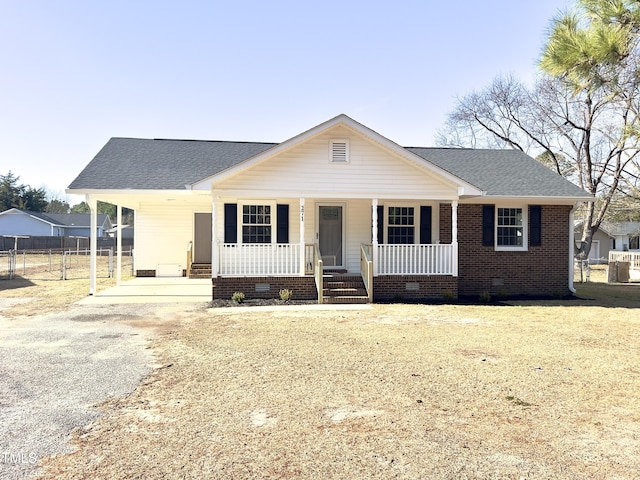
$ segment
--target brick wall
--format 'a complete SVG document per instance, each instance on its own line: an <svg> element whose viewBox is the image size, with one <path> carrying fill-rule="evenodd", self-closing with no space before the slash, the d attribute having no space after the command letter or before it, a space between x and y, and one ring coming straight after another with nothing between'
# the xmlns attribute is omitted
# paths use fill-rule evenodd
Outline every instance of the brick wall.
<svg viewBox="0 0 640 480"><path fill-rule="evenodd" d="M288 289L292 291L292 300L317 300L318 296L314 277L310 276L295 276L293 277L219 277L213 279L213 299L223 299L227 300L231 299L234 292L240 292L244 293L246 299L279 299L279 293L281 289ZM268 285L268 290L264 289Z"/></svg>
<svg viewBox="0 0 640 480"><path fill-rule="evenodd" d="M449 300L457 297L458 290L457 279L450 276L427 276L409 275L405 276L395 275L386 275L374 277L374 302L403 301L442 300Z"/></svg>
<svg viewBox="0 0 640 480"><path fill-rule="evenodd" d="M569 294L568 285L568 252L569 213L572 206L542 206L542 245L537 247L529 246L528 251L517 252L503 251L495 251L494 246L488 247L482 246L482 205L458 205L459 279L458 291L461 296L468 295L475 296L486 291L494 295L510 295L553 296Z"/></svg>
<svg viewBox="0 0 640 480"><path fill-rule="evenodd" d="M451 229L452 215L451 204L441 203L439 211L440 218L439 223L440 244L450 244L452 240Z"/></svg>

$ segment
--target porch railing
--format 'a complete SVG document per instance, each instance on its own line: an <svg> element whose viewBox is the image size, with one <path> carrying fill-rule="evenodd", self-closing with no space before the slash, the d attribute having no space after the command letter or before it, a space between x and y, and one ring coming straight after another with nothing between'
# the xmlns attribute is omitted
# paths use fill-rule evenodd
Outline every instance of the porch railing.
<svg viewBox="0 0 640 480"><path fill-rule="evenodd" d="M323 303L323 291L324 285L323 278L324 274L323 269L323 261L317 244L314 244L314 258L315 256L314 269L315 269L314 276L318 294L318 303L321 304Z"/></svg>
<svg viewBox="0 0 640 480"><path fill-rule="evenodd" d="M193 242L189 241L187 248L186 270L186 277L189 278L191 273L191 269L193 257Z"/></svg>
<svg viewBox="0 0 640 480"><path fill-rule="evenodd" d="M220 250L220 276L287 276L300 274L300 244L222 244Z"/></svg>
<svg viewBox="0 0 640 480"><path fill-rule="evenodd" d="M315 244L311 243L305 243L305 275L314 273L315 257L316 247L315 249Z"/></svg>
<svg viewBox="0 0 640 480"><path fill-rule="evenodd" d="M401 245L389 244L381 244L377 246L378 275L454 275L454 246L450 244Z"/></svg>
<svg viewBox="0 0 640 480"><path fill-rule="evenodd" d="M373 303L373 271L372 248L372 244L361 244L360 268L361 274L369 299L369 303Z"/></svg>
<svg viewBox="0 0 640 480"><path fill-rule="evenodd" d="M609 262L613 262L617 261L622 262L630 262L630 268L640 269L640 252L618 251L609 251Z"/></svg>

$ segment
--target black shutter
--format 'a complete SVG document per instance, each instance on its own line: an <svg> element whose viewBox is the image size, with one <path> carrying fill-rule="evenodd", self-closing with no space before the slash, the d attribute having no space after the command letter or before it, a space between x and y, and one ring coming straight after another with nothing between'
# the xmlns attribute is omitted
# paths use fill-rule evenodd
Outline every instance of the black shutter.
<svg viewBox="0 0 640 480"><path fill-rule="evenodd" d="M224 204L224 243L237 243L237 204Z"/></svg>
<svg viewBox="0 0 640 480"><path fill-rule="evenodd" d="M542 226L541 211L541 206L537 205L530 205L529 208L530 234L530 246L541 246L541 230Z"/></svg>
<svg viewBox="0 0 640 480"><path fill-rule="evenodd" d="M483 205L482 210L482 246L494 246L494 239L495 205Z"/></svg>
<svg viewBox="0 0 640 480"><path fill-rule="evenodd" d="M420 244L432 244L432 206L420 206Z"/></svg>
<svg viewBox="0 0 640 480"><path fill-rule="evenodd" d="M289 204L277 204L277 243L289 243Z"/></svg>
<svg viewBox="0 0 640 480"><path fill-rule="evenodd" d="M377 230L378 243L383 245L384 241L384 206L377 206L377 215L378 219Z"/></svg>

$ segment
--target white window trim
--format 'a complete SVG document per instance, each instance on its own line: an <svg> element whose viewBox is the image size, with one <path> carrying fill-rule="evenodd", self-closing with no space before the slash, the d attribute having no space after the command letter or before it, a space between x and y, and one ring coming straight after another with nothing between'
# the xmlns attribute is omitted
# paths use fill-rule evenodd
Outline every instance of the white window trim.
<svg viewBox="0 0 640 480"><path fill-rule="evenodd" d="M350 164L350 144L349 139L345 138L336 138L334 139L330 139L329 144L329 163L339 165ZM345 161L339 160L335 160L334 153L334 144L345 144Z"/></svg>
<svg viewBox="0 0 640 480"><path fill-rule="evenodd" d="M494 206L494 245L495 251L528 251L528 215L529 205L515 204L504 204L502 205L498 204ZM498 208L516 208L522 210L523 246L502 246L498 245Z"/></svg>
<svg viewBox="0 0 640 480"><path fill-rule="evenodd" d="M259 200L251 200L249 201L238 202L237 234L238 244L240 245L244 244L249 245L262 245L260 244L252 243L245 243L243 240L243 206L271 206L271 241L269 244L273 245L277 243L277 234L276 230L277 226L277 202L273 201ZM268 243L263 243L261 244L265 246Z"/></svg>

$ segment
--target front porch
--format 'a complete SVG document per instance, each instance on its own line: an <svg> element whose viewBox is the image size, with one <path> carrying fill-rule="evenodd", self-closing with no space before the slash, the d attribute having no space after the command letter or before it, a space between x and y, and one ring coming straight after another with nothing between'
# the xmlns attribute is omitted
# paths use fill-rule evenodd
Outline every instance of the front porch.
<svg viewBox="0 0 640 480"><path fill-rule="evenodd" d="M457 294L457 244L398 245L360 244L360 270L354 272L326 266L318 244L306 244L302 247L297 245L248 244L222 244L217 246L217 263L213 269L211 264L194 266L189 255L187 261L187 276L198 277L203 268L218 274L212 274L214 299L229 299L235 292L242 291L247 298L278 298L282 289L292 290L295 300L316 300L320 303L370 303L374 301L389 301L455 298Z"/></svg>

